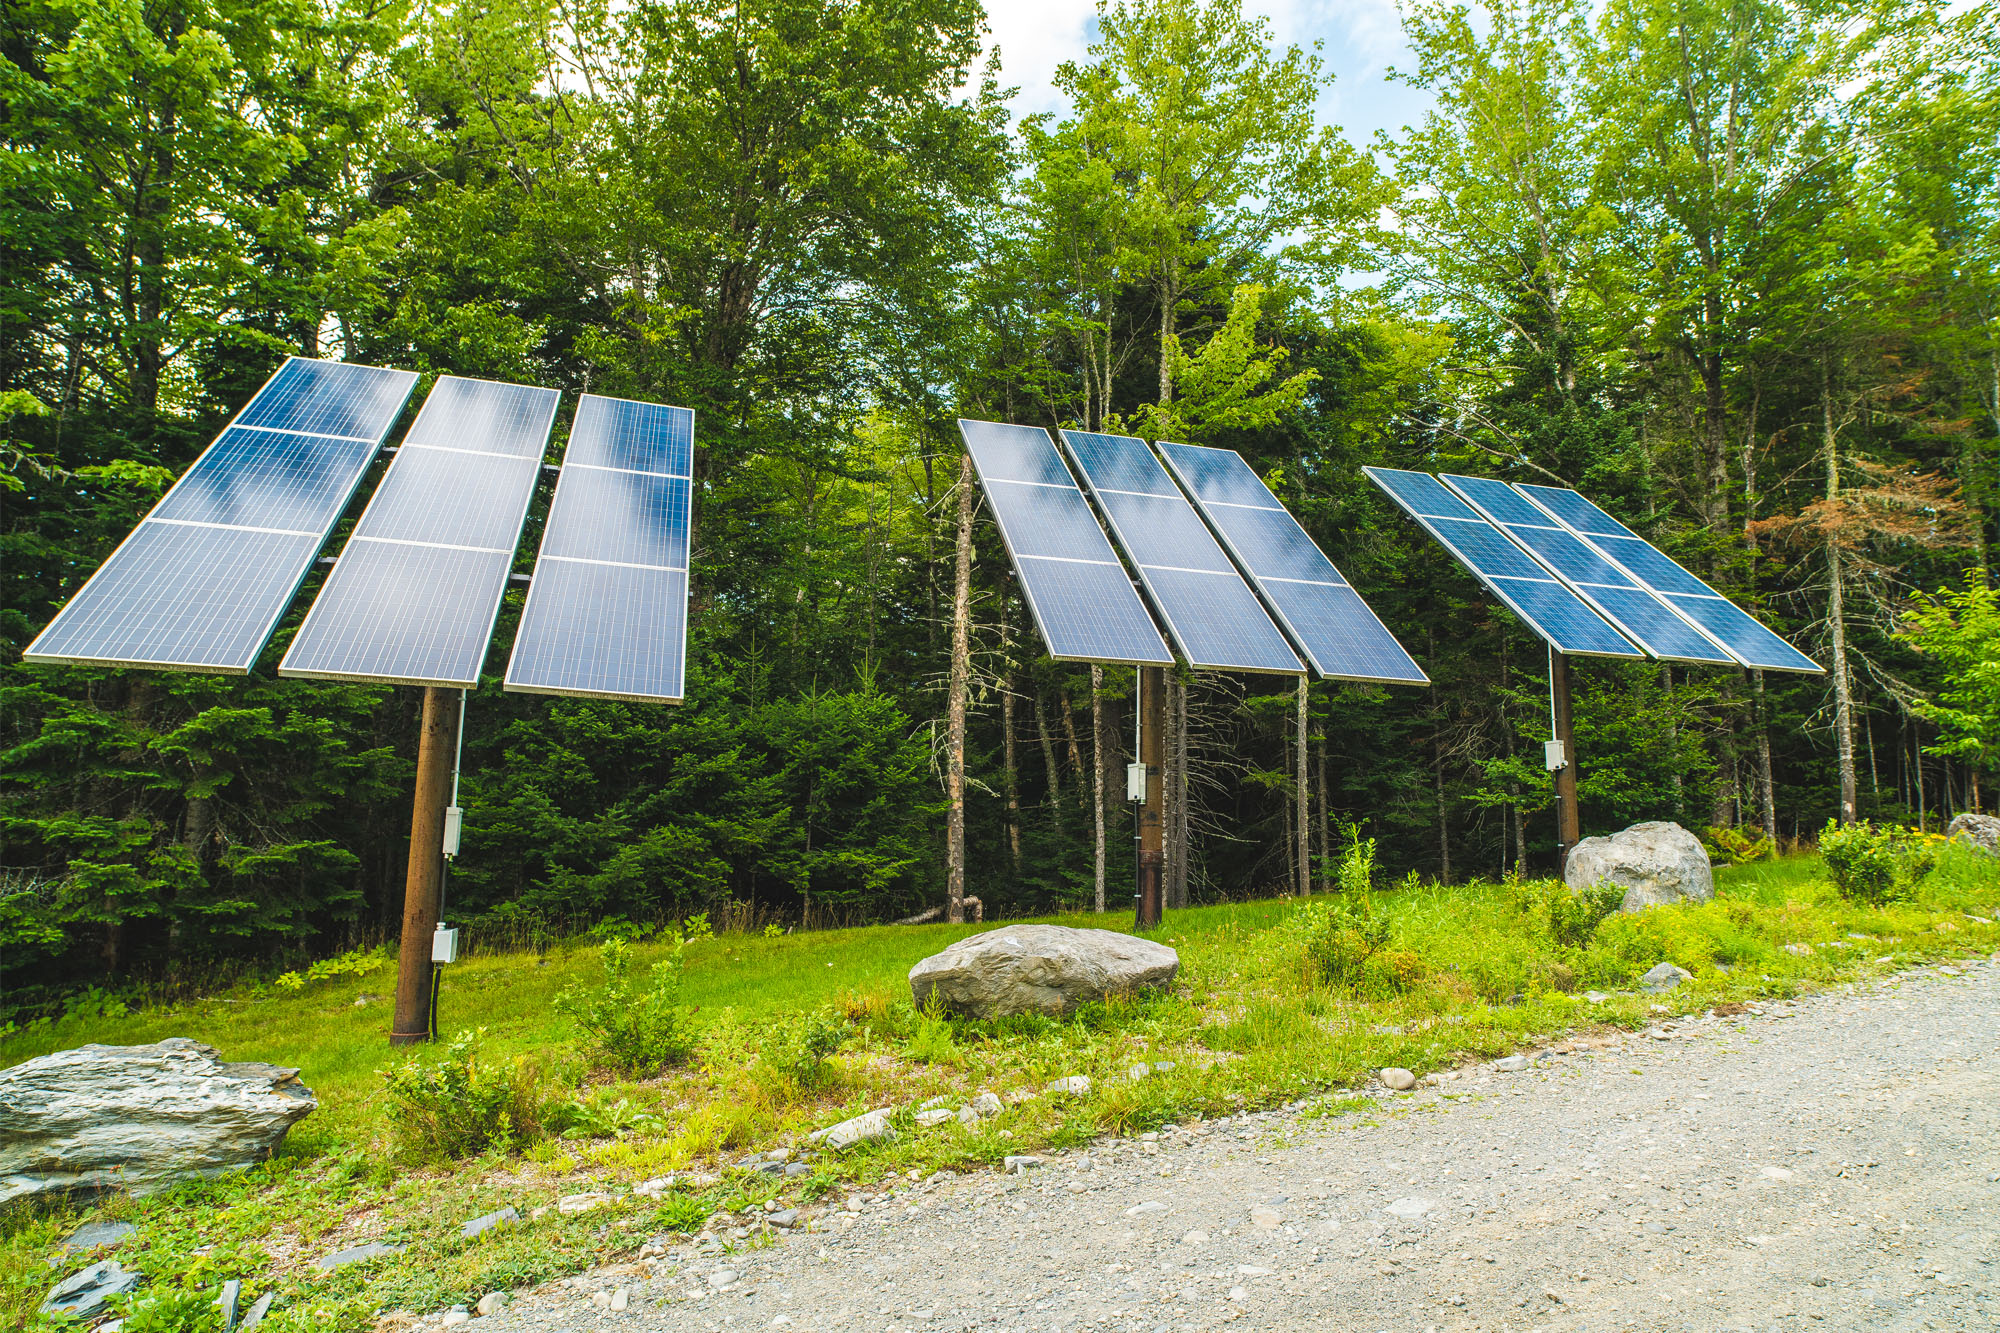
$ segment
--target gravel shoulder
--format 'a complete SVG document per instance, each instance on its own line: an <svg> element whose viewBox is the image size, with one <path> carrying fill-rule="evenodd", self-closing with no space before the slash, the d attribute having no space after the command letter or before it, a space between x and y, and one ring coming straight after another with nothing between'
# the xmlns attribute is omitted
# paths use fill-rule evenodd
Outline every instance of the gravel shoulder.
<svg viewBox="0 0 2000 1333"><path fill-rule="evenodd" d="M1922 969L1736 1015L1664 1021L1647 1033L1588 1035L1547 1048L1521 1073L1476 1066L1405 1095L1375 1090L1374 1106L1316 1119L1310 1106L1213 1122L1051 1156L1040 1169L906 1182L890 1194L842 1202L770 1245L709 1254L685 1243L656 1258L545 1285L477 1324L481 1333L759 1329L1106 1330L1309 1329L1453 1333L1461 1330L2000 1329L2000 1056L2000 961Z"/></svg>

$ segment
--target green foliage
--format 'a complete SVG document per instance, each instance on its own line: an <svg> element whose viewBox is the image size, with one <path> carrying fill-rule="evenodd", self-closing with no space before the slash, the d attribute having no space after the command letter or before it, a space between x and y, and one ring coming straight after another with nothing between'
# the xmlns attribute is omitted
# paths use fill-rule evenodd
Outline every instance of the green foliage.
<svg viewBox="0 0 2000 1333"><path fill-rule="evenodd" d="M287 972L275 978L273 984L283 990L298 991L311 982L337 978L360 976L381 969L391 961L391 956L385 948L350 951L330 958L315 960L304 969Z"/></svg>
<svg viewBox="0 0 2000 1333"><path fill-rule="evenodd" d="M1917 886L1938 864L1938 849L1928 838L1916 831L1892 825L1877 826L1866 820L1847 825L1831 820L1819 835L1819 852L1837 889L1843 896L1874 904L1910 899Z"/></svg>
<svg viewBox="0 0 2000 1333"><path fill-rule="evenodd" d="M1940 666L1944 674L1935 699L1917 701L1917 712L1940 727L1940 739L1928 748L1931 754L1958 756L1989 771L2000 752L2000 590L1989 586L1982 571L1968 571L1964 588L1917 595L1905 616L1903 639Z"/></svg>
<svg viewBox="0 0 2000 1333"><path fill-rule="evenodd" d="M435 1060L419 1055L380 1072L390 1108L389 1121L399 1151L411 1160L422 1162L458 1160L491 1150L505 1152L533 1140L543 1130L543 1095L540 1068L525 1055L488 1058L483 1052L487 1030L461 1031Z"/></svg>
<svg viewBox="0 0 2000 1333"><path fill-rule="evenodd" d="M689 921L664 958L652 965L649 984L642 986L633 975L632 946L620 938L607 939L599 948L603 984L591 988L573 987L556 996L555 1011L574 1020L601 1059L634 1077L651 1077L665 1068L685 1063L695 1050L700 1036L692 1007L682 1001L682 983L688 947L709 934L705 917Z"/></svg>
<svg viewBox="0 0 2000 1333"><path fill-rule="evenodd" d="M1376 840L1371 837L1363 840L1358 823L1347 827L1347 844L1334 867L1334 879L1337 890L1353 899L1365 901L1365 896L1372 890L1375 872Z"/></svg>
<svg viewBox="0 0 2000 1333"><path fill-rule="evenodd" d="M1772 858L1778 854L1773 840L1761 829L1753 826L1722 827L1706 825L1702 838L1703 845L1712 857L1720 857L1727 865L1741 865Z"/></svg>
<svg viewBox="0 0 2000 1333"><path fill-rule="evenodd" d="M1621 886L1606 882L1597 883L1578 891L1557 880L1541 881L1540 905L1550 938L1558 945L1568 948L1579 948L1588 943L1603 921L1619 910L1625 891Z"/></svg>
<svg viewBox="0 0 2000 1333"><path fill-rule="evenodd" d="M852 1027L846 1017L828 1008L819 1008L773 1026L761 1046L762 1061L802 1090L812 1091L826 1086L835 1071L830 1059L852 1035Z"/></svg>
<svg viewBox="0 0 2000 1333"><path fill-rule="evenodd" d="M1286 920L1285 929L1303 951L1308 981L1355 994L1400 990L1406 982L1400 958L1386 951L1393 933L1390 919L1376 911L1372 897L1363 893L1332 898L1316 898L1298 904Z"/></svg>
<svg viewBox="0 0 2000 1333"><path fill-rule="evenodd" d="M121 1302L122 1328L137 1333L224 1333L223 1314L215 1291L186 1287L137 1292Z"/></svg>

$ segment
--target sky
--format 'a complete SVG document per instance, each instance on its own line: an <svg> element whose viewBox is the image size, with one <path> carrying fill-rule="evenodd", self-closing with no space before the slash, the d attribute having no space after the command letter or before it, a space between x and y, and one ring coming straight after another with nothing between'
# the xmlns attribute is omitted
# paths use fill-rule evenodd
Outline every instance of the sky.
<svg viewBox="0 0 2000 1333"><path fill-rule="evenodd" d="M1319 55L1337 79L1320 106L1322 122L1339 126L1358 147L1369 147L1378 129L1396 130L1421 118L1429 98L1383 77L1389 66L1411 64L1394 0L1246 0L1245 9L1268 18L1278 46L1323 44ZM990 40L1002 50L1000 83L1020 89L1010 104L1017 117L1040 112L1066 113L1066 102L1049 83L1058 64L1085 57L1094 31L1095 7L1091 0L987 0Z"/></svg>

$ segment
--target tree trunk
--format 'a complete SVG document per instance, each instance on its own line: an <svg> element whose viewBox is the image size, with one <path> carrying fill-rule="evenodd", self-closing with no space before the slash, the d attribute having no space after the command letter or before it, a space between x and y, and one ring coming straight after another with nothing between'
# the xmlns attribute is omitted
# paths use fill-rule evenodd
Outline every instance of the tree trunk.
<svg viewBox="0 0 2000 1333"><path fill-rule="evenodd" d="M1769 722L1769 704L1763 670L1758 670L1753 673L1754 698L1757 716L1758 768L1757 775L1761 821L1765 833L1775 848L1778 836L1775 790Z"/></svg>
<svg viewBox="0 0 2000 1333"><path fill-rule="evenodd" d="M1317 799L1317 837L1319 866L1324 867L1331 859L1334 853L1330 838L1329 795L1326 762L1327 737L1323 735L1314 752ZM1331 888L1322 869L1319 879L1319 891L1326 892Z"/></svg>
<svg viewBox="0 0 2000 1333"><path fill-rule="evenodd" d="M1021 869L1021 830L1016 732L1015 679L1010 658L1006 665L1007 674L1002 683L1001 696L1004 804L1010 860L1014 874L1018 876ZM1002 609L1002 640L1003 658L1010 650L1006 602L1003 598Z"/></svg>
<svg viewBox="0 0 2000 1333"><path fill-rule="evenodd" d="M1166 695L1168 719L1166 730L1167 756L1165 891L1167 908L1178 909L1187 907L1190 876L1190 832L1188 746L1188 692L1186 683L1177 672L1167 671Z"/></svg>
<svg viewBox="0 0 2000 1333"><path fill-rule="evenodd" d="M966 880L965 809L965 754L970 676L970 620L972 544L975 480L970 453L962 455L959 479L954 596L948 706L948 847L947 920L955 925L964 921Z"/></svg>
<svg viewBox="0 0 2000 1333"><path fill-rule="evenodd" d="M1296 853L1297 858L1296 891L1302 897L1310 894L1308 744L1309 685L1306 676L1300 676L1296 688Z"/></svg>
<svg viewBox="0 0 2000 1333"><path fill-rule="evenodd" d="M1083 760L1079 740L1074 724L1074 711L1066 688L1057 690L1056 698L1072 772L1076 779L1080 802L1087 805L1090 784L1087 780L1088 771Z"/></svg>
<svg viewBox="0 0 2000 1333"><path fill-rule="evenodd" d="M1094 775L1094 910L1099 913L1106 912L1107 872L1107 767L1105 713L1103 697L1103 666L1094 663L1091 667L1091 712L1093 743L1092 750Z"/></svg>
<svg viewBox="0 0 2000 1333"><path fill-rule="evenodd" d="M1828 619L1830 631L1835 702L1835 740L1838 759L1841 822L1851 824L1857 820L1858 794L1853 732L1851 687L1844 608L1844 571L1839 546L1831 534L1825 540L1828 581ZM1840 463L1832 399L1830 365L1822 364L1822 422L1826 472L1825 497L1830 505L1838 500L1840 485Z"/></svg>
<svg viewBox="0 0 2000 1333"><path fill-rule="evenodd" d="M1059 837L1065 834L1065 823L1063 817L1059 769L1041 692L1037 689L1034 699L1034 710L1039 744L1044 758L1047 783L1047 797L1055 828Z"/></svg>

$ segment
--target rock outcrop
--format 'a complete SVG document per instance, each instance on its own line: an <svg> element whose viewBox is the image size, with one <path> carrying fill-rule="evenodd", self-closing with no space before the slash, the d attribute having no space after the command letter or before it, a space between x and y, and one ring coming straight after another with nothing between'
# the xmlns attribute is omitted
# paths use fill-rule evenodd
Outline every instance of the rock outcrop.
<svg viewBox="0 0 2000 1333"><path fill-rule="evenodd" d="M1947 838L1969 844L1991 855L2000 856L2000 818L1967 812L1956 815L1946 828Z"/></svg>
<svg viewBox="0 0 2000 1333"><path fill-rule="evenodd" d="M293 1124L316 1108L316 1098L297 1078L297 1070L259 1063L223 1063L213 1048L185 1038L170 1038L148 1046L115 1047L94 1044L33 1059L0 1072L0 1207L35 1196L119 1190L144 1193L181 1179L218 1176L267 1159Z"/></svg>
<svg viewBox="0 0 2000 1333"><path fill-rule="evenodd" d="M1169 984L1180 966L1177 952L1166 946L1114 931L1041 925L1009 926L970 937L917 964L909 975L914 1000L920 1008L936 999L952 1012L978 1017L1028 1013L1067 1014L1084 1002Z"/></svg>
<svg viewBox="0 0 2000 1333"><path fill-rule="evenodd" d="M1605 881L1625 889L1621 910L1627 912L1678 901L1706 902L1714 896L1713 879L1708 856L1695 834L1672 822L1649 821L1636 824L1616 834L1583 839L1570 852L1565 865L1565 880L1571 888L1581 890Z"/></svg>

